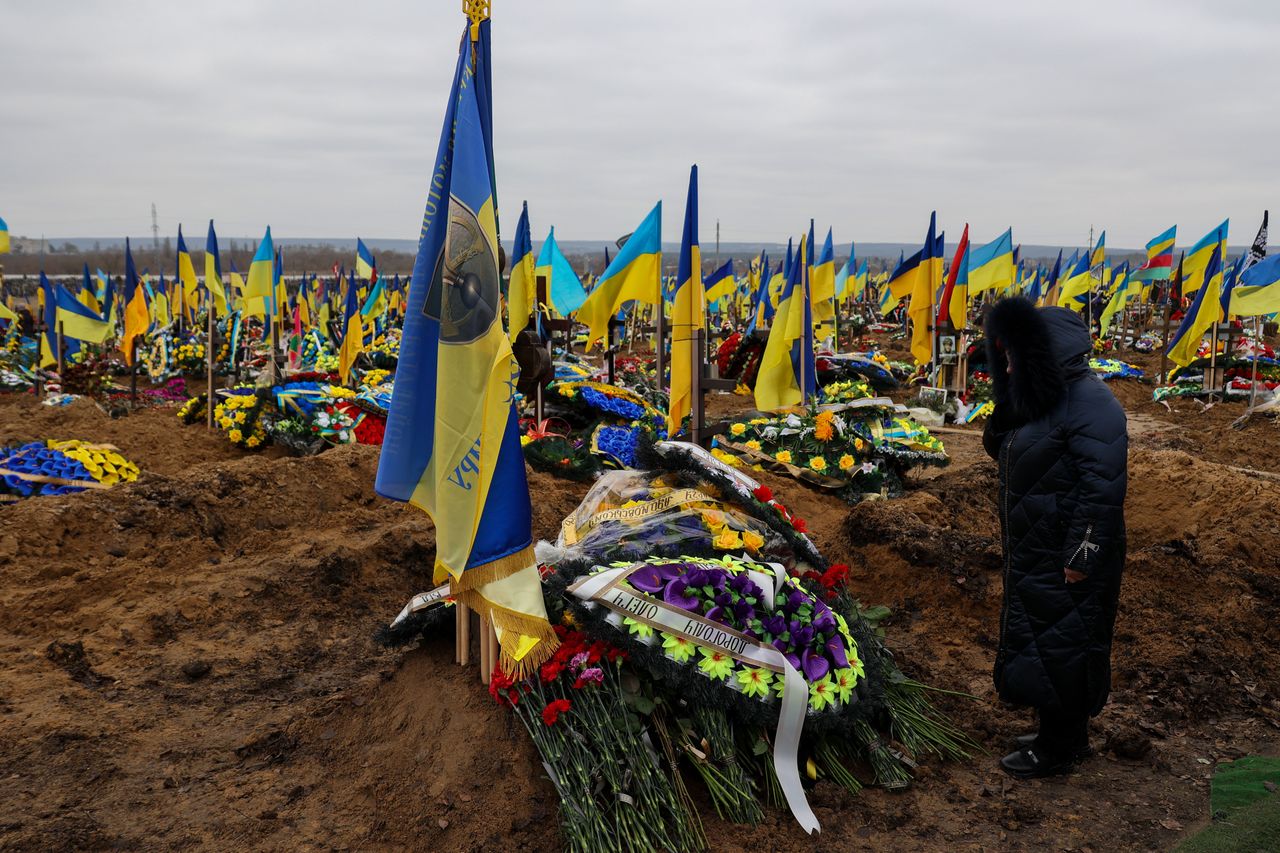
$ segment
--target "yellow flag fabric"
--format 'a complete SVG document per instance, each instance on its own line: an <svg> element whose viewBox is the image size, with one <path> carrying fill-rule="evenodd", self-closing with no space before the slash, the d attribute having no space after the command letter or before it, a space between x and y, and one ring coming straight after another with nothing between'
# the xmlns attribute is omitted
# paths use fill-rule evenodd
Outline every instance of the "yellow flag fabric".
<svg viewBox="0 0 1280 853"><path fill-rule="evenodd" d="M705 329L706 321L704 284L702 279L700 248L698 241L698 208L697 165L691 169L676 287L674 295L671 331L670 403L668 413L668 434L673 437L680 430L684 417L690 414L692 409L692 373L701 363L701 353L695 352L693 335L696 330Z"/></svg>

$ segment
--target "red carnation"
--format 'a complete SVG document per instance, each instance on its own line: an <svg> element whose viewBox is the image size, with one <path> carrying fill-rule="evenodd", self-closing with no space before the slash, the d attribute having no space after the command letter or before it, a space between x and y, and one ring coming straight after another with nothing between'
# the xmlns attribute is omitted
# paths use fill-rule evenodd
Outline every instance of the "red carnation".
<svg viewBox="0 0 1280 853"><path fill-rule="evenodd" d="M560 714L567 712L571 706L570 700L564 699L557 699L548 704L542 711L542 719L547 726L553 725L558 721Z"/></svg>
<svg viewBox="0 0 1280 853"><path fill-rule="evenodd" d="M773 494L770 488L764 485L760 485L754 490L753 495L762 502L767 503L772 500Z"/></svg>
<svg viewBox="0 0 1280 853"><path fill-rule="evenodd" d="M554 658L543 664L540 670L540 676L543 682L550 683L556 680L560 675L564 667L562 662Z"/></svg>
<svg viewBox="0 0 1280 853"><path fill-rule="evenodd" d="M807 533L807 525L803 518L793 517L791 520L792 525L795 530L800 533Z"/></svg>

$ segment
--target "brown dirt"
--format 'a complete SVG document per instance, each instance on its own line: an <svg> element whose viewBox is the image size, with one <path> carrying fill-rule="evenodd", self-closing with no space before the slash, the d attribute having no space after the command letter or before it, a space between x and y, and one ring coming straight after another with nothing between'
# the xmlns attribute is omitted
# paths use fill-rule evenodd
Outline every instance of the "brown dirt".
<svg viewBox="0 0 1280 853"><path fill-rule="evenodd" d="M373 495L377 449L349 446L306 459L248 457L197 427L184 427L164 408L115 421L85 403L59 410L0 396L0 441L76 437L116 444L145 470L140 482L107 491L26 501L0 512L0 741L0 849L555 849L557 799L518 723L491 704L472 670L456 668L445 640L398 653L374 645L371 633L428 583L434 533L424 514ZM1280 481L1232 470L1227 465L1280 470L1280 432L1261 418L1224 439L1242 404L1223 404L1202 415L1192 403L1168 411L1119 390L1133 412L1129 560L1121 606L1113 699L1094 727L1099 755L1066 779L1015 784L993 768L1009 737L1030 727L1028 713L1001 707L989 684L1000 591L994 467L981 451L977 430L945 435L953 465L914 474L906 497L849 508L822 491L770 473L759 474L808 525L829 559L851 564L853 588L863 601L892 607L886 637L905 670L941 687L971 692L977 701L942 696L939 701L992 753L958 765L925 760L916 785L901 794L868 789L854 799L821 782L810 797L824 828L819 839L805 839L785 814L771 812L757 829L706 821L715 849L796 851L860 845L876 849L1165 850L1206 816L1212 763L1249 752L1280 752L1280 663L1273 637L1280 597ZM550 539L588 486L531 473L536 535ZM736 412L745 398L715 397L712 413Z"/></svg>

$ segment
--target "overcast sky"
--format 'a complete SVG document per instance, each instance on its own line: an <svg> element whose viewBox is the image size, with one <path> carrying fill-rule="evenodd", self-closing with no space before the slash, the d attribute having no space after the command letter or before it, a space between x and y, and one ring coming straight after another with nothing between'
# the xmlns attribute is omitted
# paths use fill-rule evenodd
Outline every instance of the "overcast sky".
<svg viewBox="0 0 1280 853"><path fill-rule="evenodd" d="M966 220L975 239L986 241L1011 224L1017 242L1084 244L1091 224L1108 230L1109 246L1137 247L1174 222L1184 246L1230 215L1234 245L1250 241L1265 206L1280 207L1280 116L1274 96L1280 64L1280 19L1275 0L1075 0L1069 3L980 0L813 0L803 3L744 0L494 0L493 46L497 172L505 239L510 240L522 198L529 201L535 240L554 224L561 239L610 239L633 229L656 200L664 200L664 240L678 241L689 164L700 165L702 241L712 242L717 217L724 241L782 241L814 219L838 241L921 241L933 207L953 243ZM415 238L463 21L459 0L220 0L200 4L159 0L6 2L0 20L0 214L18 236L148 236L153 200L165 235L182 223L199 236L212 216L222 236L258 236L268 222L279 236Z"/></svg>

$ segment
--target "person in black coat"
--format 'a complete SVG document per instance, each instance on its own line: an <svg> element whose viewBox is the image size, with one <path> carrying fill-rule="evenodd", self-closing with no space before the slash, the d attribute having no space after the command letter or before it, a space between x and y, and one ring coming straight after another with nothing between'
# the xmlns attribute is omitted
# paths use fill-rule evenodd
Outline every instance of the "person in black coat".
<svg viewBox="0 0 1280 853"><path fill-rule="evenodd" d="M1126 548L1123 508L1127 483L1127 426L1124 410L1107 387L1087 366L1092 340L1080 315L1062 307L1037 308L1025 298L998 301L987 315L985 330L995 406L984 433L984 448L999 465L999 504L1004 562L1004 585L999 646L994 668L994 682L1002 701L1037 709L1039 732L1017 738L1018 749L1000 761L1006 772L1022 779L1068 772L1076 762L1088 756L1088 719L1101 711L1109 695L1111 646Z"/></svg>

